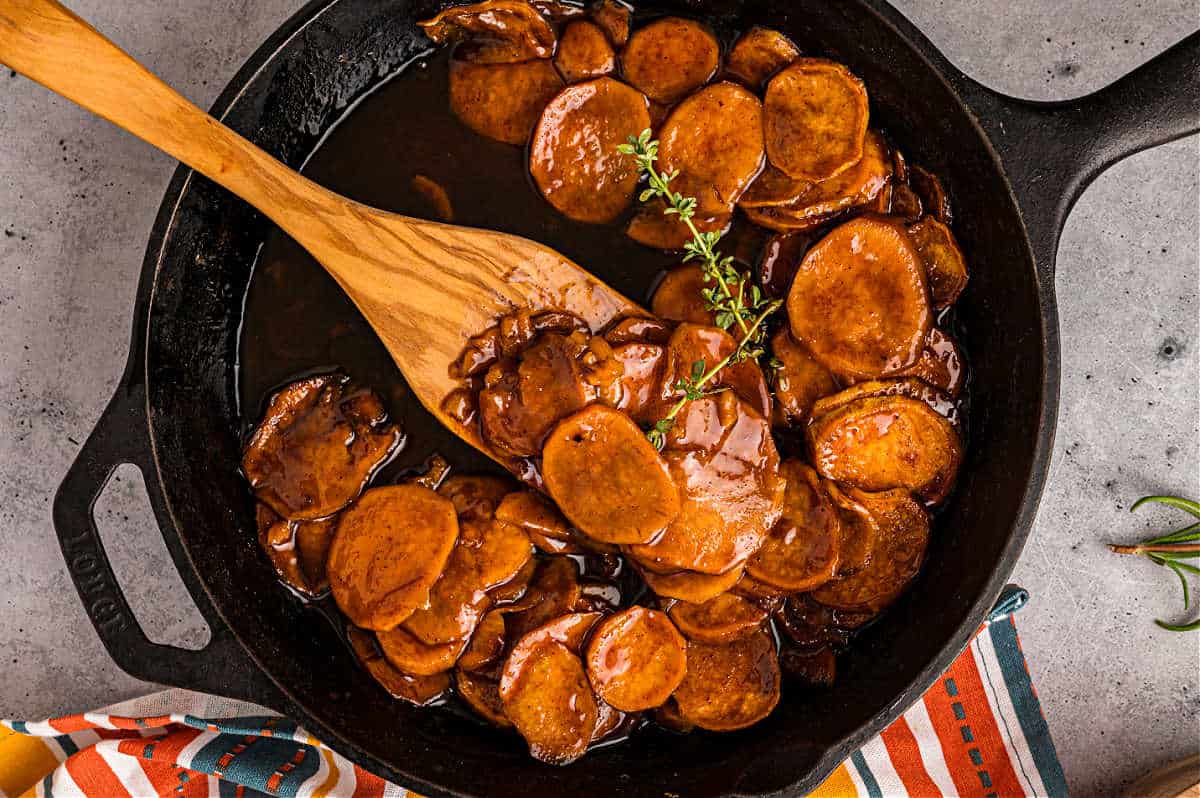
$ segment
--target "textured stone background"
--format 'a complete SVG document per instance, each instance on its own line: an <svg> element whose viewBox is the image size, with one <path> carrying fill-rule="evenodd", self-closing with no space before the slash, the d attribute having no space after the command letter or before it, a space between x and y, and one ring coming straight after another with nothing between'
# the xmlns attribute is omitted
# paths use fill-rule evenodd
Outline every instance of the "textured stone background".
<svg viewBox="0 0 1200 798"><path fill-rule="evenodd" d="M1050 478L1036 528L1014 576L1034 597L1018 620L1030 663L1072 790L1076 795L1106 795L1158 764L1195 750L1200 736L1200 635L1167 635L1150 622L1180 609L1179 587L1162 568L1106 554L1102 540L1131 540L1179 519L1159 510L1130 517L1128 505L1141 494L1163 491L1200 496L1200 303L1198 296L1198 150L1194 137L1131 158L1104 174L1087 192L1067 223L1059 257L1058 284L1064 353L1061 415ZM0 72L0 664L0 716L34 717L103 704L153 689L120 673L104 654L67 578L50 527L52 492L106 403L124 362L136 279L154 214L175 163L7 70ZM1195 0L1104 2L1085 0L902 0L898 4L954 62L987 86L1028 98L1059 100L1101 88L1196 28ZM196 102L207 106L261 39L303 4L301 0L75 0L70 4ZM137 470L123 468L98 506L98 516L118 571L149 634L161 642L202 645L208 632L194 609L184 600L148 514Z"/></svg>

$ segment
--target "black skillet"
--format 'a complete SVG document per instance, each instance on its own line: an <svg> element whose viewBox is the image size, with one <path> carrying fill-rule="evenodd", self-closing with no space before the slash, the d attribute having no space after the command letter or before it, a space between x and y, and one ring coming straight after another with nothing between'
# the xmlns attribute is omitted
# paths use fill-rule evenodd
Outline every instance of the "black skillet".
<svg viewBox="0 0 1200 798"><path fill-rule="evenodd" d="M238 346L246 289L269 224L249 207L182 167L168 189L149 243L137 299L130 359L119 389L59 489L53 514L62 549L81 597L109 653L123 669L142 679L256 701L285 713L345 755L380 775L429 795L685 795L803 793L916 700L963 648L1001 589L1031 528L1049 459L1056 415L1060 359L1054 284L1055 251L1065 217L1087 183L1118 158L1196 132L1200 115L1200 34L1191 36L1125 78L1093 95L1063 103L1029 103L991 93L951 66L909 22L881 0L726 0L654 5L741 29L760 22L790 33L806 51L840 59L865 80L872 98L872 117L910 157L945 179L957 213L955 231L972 264L971 284L957 309L973 371L970 443L959 486L941 519L925 570L884 620L865 631L841 661L837 687L821 693L789 691L773 716L749 730L728 735L647 733L630 743L596 751L565 769L529 760L518 741L447 712L414 709L390 701L357 669L330 629L283 592L256 548L251 502L239 472ZM292 166L299 166L351 103L429 46L413 24L437 11L437 0L314 0L265 42L218 99L213 114ZM207 648L193 652L151 643L139 628L109 565L90 509L115 466L137 464L171 555L213 633ZM620 289L619 266L581 261ZM403 419L415 435L433 421L414 413Z"/></svg>

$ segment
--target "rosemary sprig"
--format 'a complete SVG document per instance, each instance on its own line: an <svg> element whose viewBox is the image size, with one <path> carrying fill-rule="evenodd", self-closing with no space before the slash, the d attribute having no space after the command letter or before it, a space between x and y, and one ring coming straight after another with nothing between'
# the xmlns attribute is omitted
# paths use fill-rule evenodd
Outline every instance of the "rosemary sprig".
<svg viewBox="0 0 1200 798"><path fill-rule="evenodd" d="M707 310L714 311L715 325L727 331L736 325L742 336L732 353L709 369L703 359L693 363L691 374L675 383L674 389L684 394L668 413L647 431L647 437L655 447L661 450L678 414L688 402L723 391L705 391L705 386L727 365L752 358L760 358L764 353L765 320L782 305L782 301L765 297L758 285L752 284L749 275L735 268L733 257L721 255L716 246L722 235L720 231L700 232L694 221L697 200L672 190L669 182L678 176L678 169L664 174L656 169L659 142L651 138L651 129L644 129L639 136L630 136L626 144L618 145L618 152L636 158L638 172L646 176L647 185L638 198L642 203L660 197L666 204L664 215L677 215L692 234L692 240L685 244L684 262L697 262L706 283L711 285L700 290Z"/></svg>
<svg viewBox="0 0 1200 798"><path fill-rule="evenodd" d="M1115 553L1141 555L1159 565L1171 569L1179 579L1182 588L1185 612L1190 609L1190 594L1187 574L1200 574L1200 568L1184 560L1200 558L1200 520L1170 534L1148 539L1136 545L1125 545L1109 544L1109 548ZM1200 503L1178 497L1168 496L1148 496L1140 499L1130 507L1132 512L1147 504L1154 503L1163 504L1181 509L1195 517L1200 519ZM1200 629L1200 617L1190 623L1182 624L1171 624L1156 618L1155 624L1169 631L1184 632Z"/></svg>

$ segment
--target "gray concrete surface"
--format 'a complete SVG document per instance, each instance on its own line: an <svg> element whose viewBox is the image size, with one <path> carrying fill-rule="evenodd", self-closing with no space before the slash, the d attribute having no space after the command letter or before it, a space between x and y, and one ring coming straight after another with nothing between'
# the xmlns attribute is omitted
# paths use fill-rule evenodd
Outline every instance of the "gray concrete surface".
<svg viewBox="0 0 1200 798"><path fill-rule="evenodd" d="M1129 516L1131 500L1158 490L1200 496L1200 332L1197 141L1194 137L1124 161L1099 179L1074 210L1062 242L1057 275L1064 348L1062 410L1049 484L1035 530L1014 577L1034 595L1019 621L1026 653L1071 786L1076 796L1111 795L1141 773L1200 746L1200 635L1168 635L1150 622L1180 610L1179 585L1159 567L1106 554L1101 541L1130 540L1181 520L1162 511ZM0 716L35 717L105 704L153 689L120 673L107 659L70 586L50 527L52 492L108 398L125 359L135 281L154 214L174 162L6 70L0 73L0 667ZM988 86L1031 99L1067 98L1099 88L1188 34L1198 24L1195 1L1095 2L1088 0L904 0L899 5L955 63ZM194 100L206 106L262 38L303 3L299 0L75 0L70 4ZM97 509L114 558L150 635L163 642L202 645L206 632L194 609L181 599L148 513L136 469L123 469Z"/></svg>

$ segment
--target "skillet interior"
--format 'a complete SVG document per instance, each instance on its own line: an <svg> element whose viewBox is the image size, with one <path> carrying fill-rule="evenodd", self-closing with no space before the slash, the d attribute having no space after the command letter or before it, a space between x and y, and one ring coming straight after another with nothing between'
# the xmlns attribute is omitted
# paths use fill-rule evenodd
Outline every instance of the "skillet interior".
<svg viewBox="0 0 1200 798"><path fill-rule="evenodd" d="M1016 207L989 147L966 110L913 46L862 2L749 1L675 6L700 17L727 12L734 28L767 23L793 36L802 48L838 59L864 78L871 93L873 118L911 158L944 177L957 211L956 233L973 268L971 285L958 305L973 382L967 457L956 493L939 521L927 564L909 593L841 659L838 685L824 693L789 692L770 719L735 735L645 733L633 744L597 751L568 768L549 768L528 759L520 742L447 713L417 710L389 701L355 666L327 624L305 612L280 589L255 543L252 503L237 470L239 439L237 361L243 302L256 254L270 227L261 216L202 178L188 181L163 246L151 302L146 366L149 407L161 489L175 527L215 606L264 671L288 693L294 718L366 766L422 791L498 795L569 791L582 795L673 791L687 796L767 791L819 779L853 736L864 737L903 708L957 653L968 617L992 599L998 578L1010 570L1025 532L1020 515L1035 457L1044 375L1043 340L1035 273ZM312 5L299 17L317 17L221 101L232 103L226 122L290 164L299 166L350 102L428 46L412 25L441 5L431 0L336 0ZM403 421L410 430L436 422L410 413ZM584 264L608 279L603 263ZM463 451L442 446L453 461Z"/></svg>

